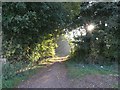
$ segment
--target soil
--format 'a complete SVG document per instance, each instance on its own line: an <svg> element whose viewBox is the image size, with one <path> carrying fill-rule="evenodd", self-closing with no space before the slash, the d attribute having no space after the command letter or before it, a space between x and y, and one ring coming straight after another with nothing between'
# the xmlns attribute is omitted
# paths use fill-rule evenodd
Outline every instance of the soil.
<svg viewBox="0 0 120 90"><path fill-rule="evenodd" d="M113 76L101 75L88 75L80 78L74 79L72 79L68 78L67 73L67 69L63 63L57 62L52 65L45 68L44 68L38 72L39 73L35 75L30 78L26 81L21 82L20 86L19 84L18 87L19 88L112 88L114 84L115 85L118 84L118 77Z"/></svg>
<svg viewBox="0 0 120 90"><path fill-rule="evenodd" d="M114 76L102 75L86 75L86 76L80 79L74 80L73 81L71 84L73 87L74 88L114 88L114 85L118 85L118 78Z"/></svg>

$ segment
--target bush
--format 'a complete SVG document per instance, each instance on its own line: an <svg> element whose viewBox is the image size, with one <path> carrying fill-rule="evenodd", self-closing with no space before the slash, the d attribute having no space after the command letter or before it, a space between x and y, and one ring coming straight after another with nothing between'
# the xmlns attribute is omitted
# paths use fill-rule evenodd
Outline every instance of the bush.
<svg viewBox="0 0 120 90"><path fill-rule="evenodd" d="M3 79L6 80L13 78L16 74L17 71L27 66L29 64L27 64L22 61L15 63L6 62L6 64L3 64L2 69Z"/></svg>
<svg viewBox="0 0 120 90"><path fill-rule="evenodd" d="M34 64L30 62L31 63L26 63L22 61L18 62L15 63L14 61L14 63L8 62L5 64L3 64L2 69L3 67L3 71L2 74L3 72L2 77L3 75L2 82L2 88L13 88L17 86L22 80L26 80L27 79L31 76L38 72L38 70L43 66L41 65L34 65Z"/></svg>
<svg viewBox="0 0 120 90"><path fill-rule="evenodd" d="M14 65L8 62L2 66L2 72L4 81L5 80L10 79L15 76L15 69Z"/></svg>

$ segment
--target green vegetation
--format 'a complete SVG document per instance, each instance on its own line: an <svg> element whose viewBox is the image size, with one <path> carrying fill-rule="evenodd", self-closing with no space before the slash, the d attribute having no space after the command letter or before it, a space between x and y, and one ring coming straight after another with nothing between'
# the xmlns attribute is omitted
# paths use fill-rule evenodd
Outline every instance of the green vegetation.
<svg viewBox="0 0 120 90"><path fill-rule="evenodd" d="M74 12L76 16L76 14L79 13L77 9L78 8L79 10L79 3L74 3L74 5L77 8L69 7L72 4L68 3L52 3L38 2L40 3L30 2L8 2L2 4L2 17L3 41L3 55L9 60L21 61L22 60L33 61L37 61L42 58L46 57L53 56L55 55L54 51L57 45L56 46L56 41L60 34L64 33L64 27L66 27L71 21L74 17ZM67 9L68 7L70 8L68 9Z"/></svg>
<svg viewBox="0 0 120 90"><path fill-rule="evenodd" d="M38 72L39 69L43 67L43 65L38 64L40 65L33 65L29 63L30 64L26 64L23 62L18 62L14 64L7 63L3 65L3 76L2 80L3 84L2 82L2 88L11 88L15 87L22 81L27 79L31 76Z"/></svg>
<svg viewBox="0 0 120 90"><path fill-rule="evenodd" d="M77 20L72 24L70 25L75 25L75 27L79 27L80 28L85 29L85 31L86 35L82 35L76 36L74 37L75 41L73 41L75 47L71 57L76 58L77 58L78 61L82 61L86 63L104 64L111 64L115 62L119 63L120 59L120 51L119 53L120 45L120 23L119 25L120 18L119 20L120 15L119 10L120 12L119 4L120 6L120 2L82 2L80 6L80 13L78 17L76 18ZM94 28L91 30L90 30L87 28L91 25L93 25Z"/></svg>
<svg viewBox="0 0 120 90"><path fill-rule="evenodd" d="M118 84L115 84L111 87L114 88L119 88Z"/></svg>
<svg viewBox="0 0 120 90"><path fill-rule="evenodd" d="M2 33L3 37L2 42L3 43L2 48L3 52L2 56L6 58L7 59L7 63L3 65L3 88L9 88L14 86L23 79L23 80L27 78L30 75L35 73L33 72L37 70L29 70L16 74L16 72L24 69L25 68L33 68L34 66L38 67L38 63L42 60L49 57L54 57L55 55L55 49L57 46L56 41L59 36L65 32L63 29L71 22L75 15L79 14L79 3L49 3L41 2L37 3L33 2L6 2L2 3Z"/></svg>
<svg viewBox="0 0 120 90"><path fill-rule="evenodd" d="M57 40L61 35L71 31L74 29L78 28L82 30L84 29L86 34L84 35L74 36L74 41L67 41L72 43L72 49L70 57L70 62L67 63L68 68L70 77L75 77L77 78L89 74L116 74L118 71L114 71L113 67L108 65L116 63L120 63L120 23L120 10L119 5L120 7L120 2L94 2L66 3L38 2L40 3L30 2L2 2L2 38L3 36L2 45L2 50L3 52L1 56L5 57L7 60L6 64L3 65L3 87L12 87L14 86L23 79L26 79L30 75L34 74L37 70L38 65L35 63L40 61L50 57L55 57L55 50L57 46ZM27 67L28 68L34 68L35 70L31 69L17 74L17 70L18 71L22 70ZM93 24L95 30L89 30L88 27ZM51 62L50 60L46 60L46 62ZM102 64L103 68L99 68ZM75 64L77 63L84 63L82 64Z"/></svg>
<svg viewBox="0 0 120 90"><path fill-rule="evenodd" d="M87 75L111 75L109 74L114 75L118 75L118 71L116 65L117 67L116 63L115 65L108 66L104 65L103 66L90 64L80 64L82 63L79 64L75 62L71 61L67 62L66 61L66 65L68 69L68 76L71 78L79 78L83 77Z"/></svg>

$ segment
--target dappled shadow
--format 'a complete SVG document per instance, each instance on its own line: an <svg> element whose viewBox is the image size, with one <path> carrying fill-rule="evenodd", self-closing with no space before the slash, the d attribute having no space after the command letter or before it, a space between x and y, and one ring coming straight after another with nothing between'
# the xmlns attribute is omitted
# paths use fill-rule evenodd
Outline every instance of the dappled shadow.
<svg viewBox="0 0 120 90"><path fill-rule="evenodd" d="M24 68L20 69L21 70L16 71L16 74L22 73L27 71L30 70L40 68L51 65L57 62L64 62L68 60L69 56L65 56L63 57L56 57L44 59L38 62L37 64L35 63L30 64Z"/></svg>
<svg viewBox="0 0 120 90"><path fill-rule="evenodd" d="M45 68L39 70L39 73L36 74L32 76L32 77L25 81L21 82L20 86L19 84L17 88L68 88L69 86L69 82L66 75L67 75L67 71L65 66L64 65L64 64L57 62L59 63L55 63Z"/></svg>
<svg viewBox="0 0 120 90"><path fill-rule="evenodd" d="M64 62L68 60L69 56L66 56L62 57L56 57L45 59L42 60L38 63L41 65L49 65L53 64L57 62Z"/></svg>

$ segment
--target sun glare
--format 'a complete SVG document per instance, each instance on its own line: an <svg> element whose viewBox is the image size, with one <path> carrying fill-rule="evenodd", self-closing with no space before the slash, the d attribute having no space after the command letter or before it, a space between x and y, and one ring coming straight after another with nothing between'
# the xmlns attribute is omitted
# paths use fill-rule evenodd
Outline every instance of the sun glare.
<svg viewBox="0 0 120 90"><path fill-rule="evenodd" d="M87 26L87 30L91 32L92 31L94 30L95 26L92 24L91 24Z"/></svg>

